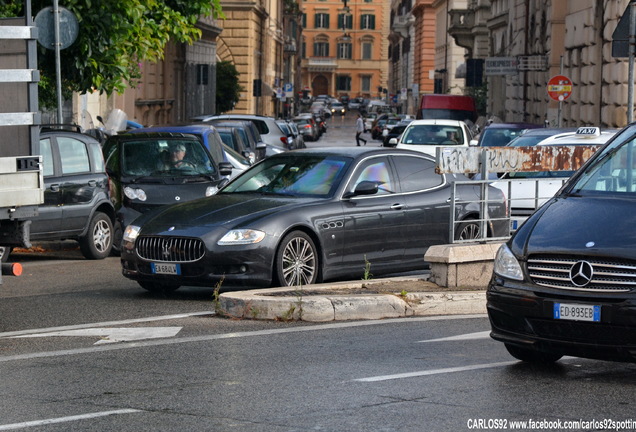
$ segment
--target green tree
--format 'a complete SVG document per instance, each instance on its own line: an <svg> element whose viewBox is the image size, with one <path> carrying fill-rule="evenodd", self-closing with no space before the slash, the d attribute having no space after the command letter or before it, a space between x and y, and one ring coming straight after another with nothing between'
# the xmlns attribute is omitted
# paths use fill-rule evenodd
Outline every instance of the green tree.
<svg viewBox="0 0 636 432"><path fill-rule="evenodd" d="M232 110L240 98L240 93L244 90L239 83L239 73L231 62L227 61L222 61L217 63L216 68L216 113L219 114Z"/></svg>
<svg viewBox="0 0 636 432"><path fill-rule="evenodd" d="M164 49L169 41L192 43L201 37L201 31L194 26L199 16L223 17L219 0L118 0L114 1L86 0L64 0L59 4L75 14L79 22L79 34L73 45L61 51L62 81L63 92L66 98L73 92L85 93L91 91L110 94L123 91L128 87L137 85L140 75L140 64L144 61L157 61L163 59ZM38 63L41 74L40 93L41 104L45 106L55 106L55 51L42 48L38 54ZM22 16L22 0L0 1L0 16ZM51 0L32 0L32 10L34 15L42 9L51 5Z"/></svg>

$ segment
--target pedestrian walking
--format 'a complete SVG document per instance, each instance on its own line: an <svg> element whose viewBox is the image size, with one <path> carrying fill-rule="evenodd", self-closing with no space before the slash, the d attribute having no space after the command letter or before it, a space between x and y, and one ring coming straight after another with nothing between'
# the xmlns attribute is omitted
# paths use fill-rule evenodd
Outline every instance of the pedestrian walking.
<svg viewBox="0 0 636 432"><path fill-rule="evenodd" d="M357 146L360 146L360 141L363 141L365 146L366 146L367 140L361 137L360 135L365 131L364 122L362 118L361 114L358 113L356 123L356 140Z"/></svg>

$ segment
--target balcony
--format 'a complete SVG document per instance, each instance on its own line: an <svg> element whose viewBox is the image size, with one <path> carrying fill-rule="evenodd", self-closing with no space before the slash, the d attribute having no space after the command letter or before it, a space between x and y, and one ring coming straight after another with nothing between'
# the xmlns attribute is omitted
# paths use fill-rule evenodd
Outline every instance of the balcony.
<svg viewBox="0 0 636 432"><path fill-rule="evenodd" d="M338 65L336 59L332 58L309 58L307 61L307 67L309 71L314 72L331 72L337 69Z"/></svg>
<svg viewBox="0 0 636 432"><path fill-rule="evenodd" d="M283 49L284 49L284 53L289 54L295 54L297 51L296 41L291 41L286 43L285 42Z"/></svg>
<svg viewBox="0 0 636 432"><path fill-rule="evenodd" d="M415 17L409 13L410 14L404 15L396 16L393 24L391 30L395 33L400 34L403 38L407 38L409 34L409 29L415 21Z"/></svg>
<svg viewBox="0 0 636 432"><path fill-rule="evenodd" d="M457 9L453 9L449 11L450 17L450 24L447 32L454 38L457 45L468 49L472 51L474 47L475 14L475 10Z"/></svg>

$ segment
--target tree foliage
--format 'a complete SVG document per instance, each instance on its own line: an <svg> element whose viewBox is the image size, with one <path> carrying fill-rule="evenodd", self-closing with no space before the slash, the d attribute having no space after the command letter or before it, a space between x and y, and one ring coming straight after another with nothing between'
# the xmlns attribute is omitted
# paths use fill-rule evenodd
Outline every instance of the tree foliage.
<svg viewBox="0 0 636 432"><path fill-rule="evenodd" d="M222 61L216 63L216 113L219 114L232 110L240 98L240 92L244 90L239 83L239 73L231 62L227 61Z"/></svg>
<svg viewBox="0 0 636 432"><path fill-rule="evenodd" d="M64 93L96 91L102 93L123 92L126 87L136 85L140 76L140 63L144 61L157 61L163 58L164 48L169 41L191 43L200 38L202 32L194 26L200 16L223 17L219 0L65 0L59 4L74 13L79 21L79 35L71 46L61 51L62 85ZM55 94L55 55L53 50L41 48L38 54L38 63L42 78L41 85L41 102L46 105L55 100L46 96ZM0 1L0 15L9 16L16 11L16 4L22 5L22 0ZM32 10L34 15L42 9L51 5L51 0L32 0Z"/></svg>

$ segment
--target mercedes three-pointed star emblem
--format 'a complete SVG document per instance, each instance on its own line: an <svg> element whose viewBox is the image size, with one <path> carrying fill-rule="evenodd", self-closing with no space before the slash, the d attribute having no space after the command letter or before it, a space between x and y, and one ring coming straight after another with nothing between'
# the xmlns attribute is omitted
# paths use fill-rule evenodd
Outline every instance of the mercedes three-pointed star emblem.
<svg viewBox="0 0 636 432"><path fill-rule="evenodd" d="M594 272L593 267L589 262L585 261L577 261L570 269L569 276L571 281L575 286L579 287L583 287L589 284L592 280Z"/></svg>

